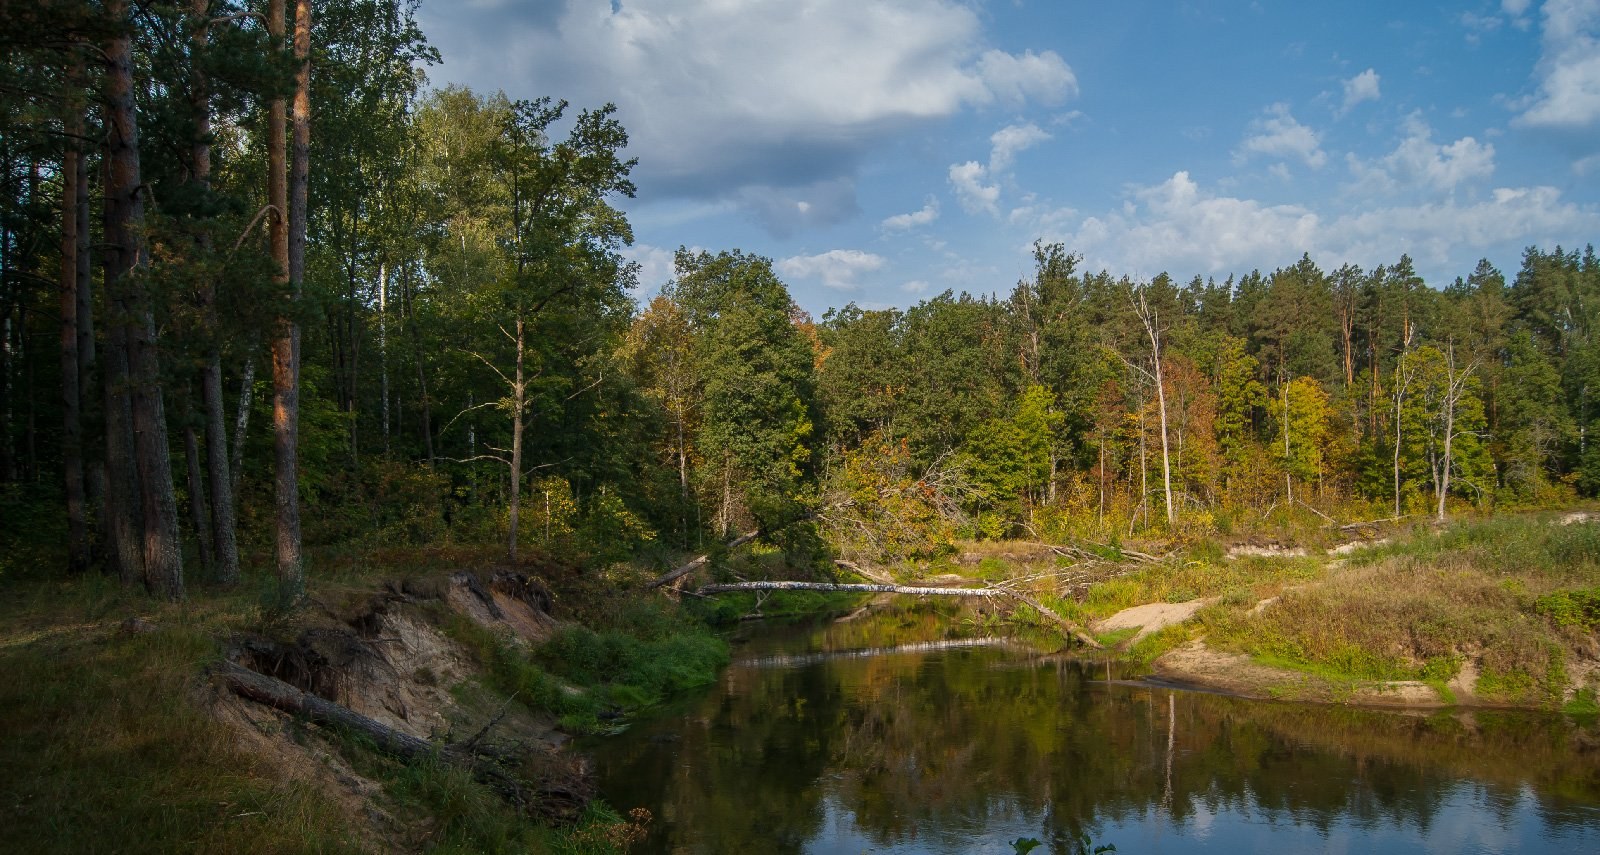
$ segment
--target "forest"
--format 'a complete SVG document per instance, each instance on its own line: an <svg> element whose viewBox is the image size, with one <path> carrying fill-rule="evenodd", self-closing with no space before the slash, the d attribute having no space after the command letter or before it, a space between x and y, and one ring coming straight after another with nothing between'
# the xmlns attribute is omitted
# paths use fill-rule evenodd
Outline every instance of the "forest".
<svg viewBox="0 0 1600 855"><path fill-rule="evenodd" d="M569 735L614 734L674 694L711 685L729 659L724 627L785 612L857 607L839 588L994 597L1011 606L918 606L836 634L995 632L1003 619L1051 634L1051 657L1078 641L1140 666L1201 643L1294 670L1269 696L1338 704L1413 682L1432 707L1482 703L1594 715L1599 604L1593 513L1566 511L1600 495L1600 262L1593 247L1527 246L1513 271L1485 259L1450 282L1425 281L1408 254L1323 270L1307 252L1289 266L1216 276L1092 271L1074 247L1040 238L1021 281L974 281L902 309L850 304L810 315L758 248L678 249L669 283L642 287L626 208L637 193L627 127L614 106L429 85L439 55L417 24L418 0L0 0L0 671L0 848L81 852L117 838L136 851L622 851L649 832L649 811L620 816L561 748ZM1147 604L1188 606L1175 625L1107 627L1104 620ZM1044 703L1015 732L1063 734ZM802 713L804 698L762 698L760 716ZM1171 792L1176 708L1166 702L1166 783ZM875 689L920 669L874 666ZM339 783L294 776L328 763Z"/></svg>
<svg viewBox="0 0 1600 855"><path fill-rule="evenodd" d="M1586 441L1600 414L1590 389L1600 383L1600 267L1592 248L1529 247L1513 275L1485 261L1452 283L1424 283L1407 256L1323 272L1311 260L1225 279L1137 279L1080 269L1071 248L1036 243L1034 276L1017 283L977 282L902 310L843 306L815 320L796 307L768 258L741 251L678 251L675 279L642 307L629 262L627 131L609 107L427 87L425 69L436 59L406 2L302 2L287 10L200 1L192 3L39 3L6 9L3 231L0 470L11 520L27 508L66 524L66 571L98 565L163 597L181 597L186 576L229 584L256 553L297 585L306 543L455 541L580 552L598 564L675 553L754 528L806 566L830 551L884 563L937 556L958 538L1228 532L1280 513L1368 519L1557 501L1600 492L1600 451Z"/></svg>
<svg viewBox="0 0 1600 855"><path fill-rule="evenodd" d="M501 544L510 559L529 549L580 555L586 563L657 562L752 529L785 552L793 569L826 567L829 554L889 564L938 557L959 538L1181 536L1245 530L1275 514L1358 520L1554 502L1600 493L1600 452L1587 438L1600 419L1600 266L1592 248L1528 247L1512 274L1486 261L1452 282L1423 282L1407 256L1324 271L1311 261L1214 280L1084 270L1069 246L1036 243L1034 275L1018 283L976 282L901 310L845 306L814 319L798 308L767 258L735 249L677 253L675 279L645 304L622 252L632 235L618 202L634 194L626 131L609 107L428 87L424 71L436 58L404 0L226 2L59 3L7 3L1 40L8 56L0 144L4 164L0 464L7 520L40 519L67 546L54 573L99 568L163 598L183 598L186 581L233 584L253 562L300 586L309 546L352 542Z"/></svg>

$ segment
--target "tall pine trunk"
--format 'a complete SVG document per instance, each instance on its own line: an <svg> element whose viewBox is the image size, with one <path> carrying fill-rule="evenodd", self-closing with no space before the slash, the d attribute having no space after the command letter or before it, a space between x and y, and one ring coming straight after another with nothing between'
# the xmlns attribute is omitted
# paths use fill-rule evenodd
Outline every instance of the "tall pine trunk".
<svg viewBox="0 0 1600 855"><path fill-rule="evenodd" d="M159 368L155 322L150 297L137 269L144 263L140 232L143 223L144 207L133 84L131 38L123 32L108 41L106 51L107 172L105 242L108 246L106 272L109 292L123 296L125 314L114 322L122 328L121 343L126 349L133 451L141 506L143 571L146 584L155 595L174 601L184 596L175 488L173 482ZM108 16L118 22L128 17L124 0L112 0L105 5Z"/></svg>
<svg viewBox="0 0 1600 855"><path fill-rule="evenodd" d="M81 156L78 146L83 130L82 114L76 104L69 104L65 117L65 128L68 139L62 166L61 222L61 269L59 287L60 329L60 365L62 388L62 431L61 446L68 529L68 570L72 573L82 572L90 562L83 455L82 401L78 331L78 268L79 258L78 209L79 183L84 175L79 167ZM74 89L81 77L81 68L75 61L66 76Z"/></svg>
<svg viewBox="0 0 1600 855"><path fill-rule="evenodd" d="M234 487L229 471L229 460L223 395L220 344L220 321L216 305L216 282L208 277L200 286L200 304L207 337L205 358L200 371L205 443L205 472L210 494L210 513L196 523L203 529L208 528L213 551L215 577L221 584L232 586L240 580L240 571L237 544ZM191 153L193 181L203 193L209 190L211 166L209 83L198 60L209 49L209 0L193 0L194 31L191 56L196 58L190 98L196 126ZM202 231L197 238L204 256L211 248L209 235ZM200 541L205 544L206 536L202 532Z"/></svg>
<svg viewBox="0 0 1600 855"><path fill-rule="evenodd" d="M310 0L297 0L293 49L299 64L295 77L293 162L289 163L285 153L286 106L282 97L273 98L269 113L269 196L278 213L271 230L272 251L282 270L279 281L288 307L279 318L272 348L274 395L276 529L275 552L278 577L289 600L297 602L304 592L304 572L300 531L297 453L298 411L299 325L293 313L298 309L304 270L307 159L309 136L309 56ZM284 0L273 0L269 5L269 31L280 46L286 29Z"/></svg>

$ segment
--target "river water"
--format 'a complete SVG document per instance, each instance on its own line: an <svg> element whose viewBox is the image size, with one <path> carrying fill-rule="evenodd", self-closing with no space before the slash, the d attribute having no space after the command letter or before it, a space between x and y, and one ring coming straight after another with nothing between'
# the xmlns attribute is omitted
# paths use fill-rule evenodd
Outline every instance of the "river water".
<svg viewBox="0 0 1600 855"><path fill-rule="evenodd" d="M1483 710L1422 715L1252 700L1140 684L1106 666L1048 655L1020 641L986 637L982 616L937 604L886 608L849 621L746 630L718 684L592 746L605 800L622 811L641 806L652 812L651 837L635 851L715 853L1011 853L1018 837L1042 841L1036 852L1074 853L1079 842L1116 845L1118 853L1277 852L1600 853L1600 725L1557 715Z"/></svg>

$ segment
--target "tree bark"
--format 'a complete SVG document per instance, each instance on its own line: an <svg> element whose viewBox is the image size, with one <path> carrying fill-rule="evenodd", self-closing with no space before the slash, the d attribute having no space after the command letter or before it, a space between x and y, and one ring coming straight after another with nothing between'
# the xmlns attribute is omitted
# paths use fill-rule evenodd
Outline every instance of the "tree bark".
<svg viewBox="0 0 1600 855"><path fill-rule="evenodd" d="M1158 312L1150 310L1142 290L1138 295L1137 306L1138 314L1152 346L1153 377L1156 386L1161 433L1163 477L1166 518L1169 528L1176 522L1172 493L1167 411L1164 384Z"/></svg>
<svg viewBox="0 0 1600 855"><path fill-rule="evenodd" d="M213 551L213 574L222 585L235 585L240 579L233 480L230 474L222 382L220 343L220 319L217 312L215 281L208 277L200 285L201 312L207 335L205 359L201 369L201 393L204 416L206 482L210 489L209 513L201 526L209 531ZM191 152L192 180L202 192L209 190L211 167L211 127L208 80L196 61L190 94L195 123ZM202 57L209 45L209 0L193 0L192 57ZM204 255L211 249L210 237L202 231L197 238ZM200 536L203 545L206 538L203 530Z"/></svg>
<svg viewBox="0 0 1600 855"><path fill-rule="evenodd" d="M231 491L234 496L239 495L242 480L243 452L252 405L256 365L254 357L246 358L240 382L240 387L232 442L229 451L229 479Z"/></svg>
<svg viewBox="0 0 1600 855"><path fill-rule="evenodd" d="M889 593L922 596L961 596L990 598L1013 596L1010 592L997 588L954 588L872 583L821 583L790 581L754 581L747 582L705 585L695 591L702 596L741 591L801 590L839 592Z"/></svg>
<svg viewBox="0 0 1600 855"><path fill-rule="evenodd" d="M60 321L60 368L62 380L62 436L61 443L68 530L68 571L75 574L84 571L90 562L85 491L79 343L78 295L79 233L78 209L79 183L83 177L77 140L83 135L82 113L75 104L70 104L65 115L67 146L63 156L61 210L62 230L59 293ZM75 60L67 73L70 88L75 89L81 78L81 67Z"/></svg>
<svg viewBox="0 0 1600 855"><path fill-rule="evenodd" d="M517 559L517 554L521 488L524 416L526 405L526 385L524 375L525 345L525 319L519 315L515 323L515 335L516 355L512 390L513 400L513 425L512 452L509 467L509 514L508 559L514 563Z"/></svg>
<svg viewBox="0 0 1600 855"><path fill-rule="evenodd" d="M647 589L655 589L671 583L705 565L710 561L710 554L703 554L681 565L675 569L657 578L647 585ZM760 534L760 530L754 530L743 534L725 544L725 549L731 550L755 540Z"/></svg>
<svg viewBox="0 0 1600 855"><path fill-rule="evenodd" d="M207 502L201 468L198 437L192 422L184 425L183 438L191 519L195 531L201 567L206 573L215 574L215 565L211 534L209 530L210 513Z"/></svg>
<svg viewBox="0 0 1600 855"><path fill-rule="evenodd" d="M1401 517L1401 479L1400 468L1401 448L1403 437L1403 426L1402 409L1405 392L1409 382L1409 373L1405 365L1405 352L1402 352L1401 357L1397 364L1395 381L1396 387L1394 420L1395 418L1395 441L1393 459L1393 493L1394 515L1397 519Z"/></svg>
<svg viewBox="0 0 1600 855"><path fill-rule="evenodd" d="M127 350L131 423L143 525L142 538L143 571L146 584L154 594L175 601L184 596L175 489L172 476L159 367L154 316L146 288L134 273L144 262L140 233L144 210L133 87L131 38L123 32L107 42L106 106L107 120L107 210L105 240L108 247L106 271L108 291L124 296L126 314L117 320ZM112 0L105 5L108 17L119 22L128 16L125 0Z"/></svg>
<svg viewBox="0 0 1600 855"><path fill-rule="evenodd" d="M297 457L300 329L294 313L298 310L303 283L309 131L309 62L310 0L296 0L293 52L299 63L295 77L292 159L283 177L285 106L281 97L273 99L269 127L269 154L273 175L268 184L282 213L272 232L274 256L284 268L281 280L288 309L279 317L272 347L274 398L275 513L276 521L275 553L278 578L290 600L297 602L303 595L305 583L300 528ZM286 27L284 0L273 0L269 6L269 26L280 43Z"/></svg>
<svg viewBox="0 0 1600 855"><path fill-rule="evenodd" d="M241 697L305 719L321 727L331 727L362 735L380 750L409 763L438 762L469 771L475 779L494 790L504 800L521 811L541 816L548 821L573 821L592 795L586 781L576 777L565 782L558 780L531 785L510 774L495 761L504 754L478 745L483 730L467 742L440 746L389 727L348 708L232 662L222 662L212 669L230 691Z"/></svg>

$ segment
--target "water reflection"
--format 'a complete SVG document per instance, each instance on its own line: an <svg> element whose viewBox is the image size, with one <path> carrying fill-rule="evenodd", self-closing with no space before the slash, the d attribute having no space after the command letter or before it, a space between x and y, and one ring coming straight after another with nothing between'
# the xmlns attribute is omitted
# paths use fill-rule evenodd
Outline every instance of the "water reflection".
<svg viewBox="0 0 1600 855"><path fill-rule="evenodd" d="M604 796L617 808L649 807L657 818L644 851L727 852L1011 852L1008 840L1032 835L1062 853L1084 834L1124 851L1424 851L1453 852L1600 851L1600 733L1560 717L1492 711L1424 716L1253 701L1106 682L1106 670L978 639L929 645L954 616L919 607L807 630L770 632L740 648L717 688L669 713L595 747Z"/></svg>

